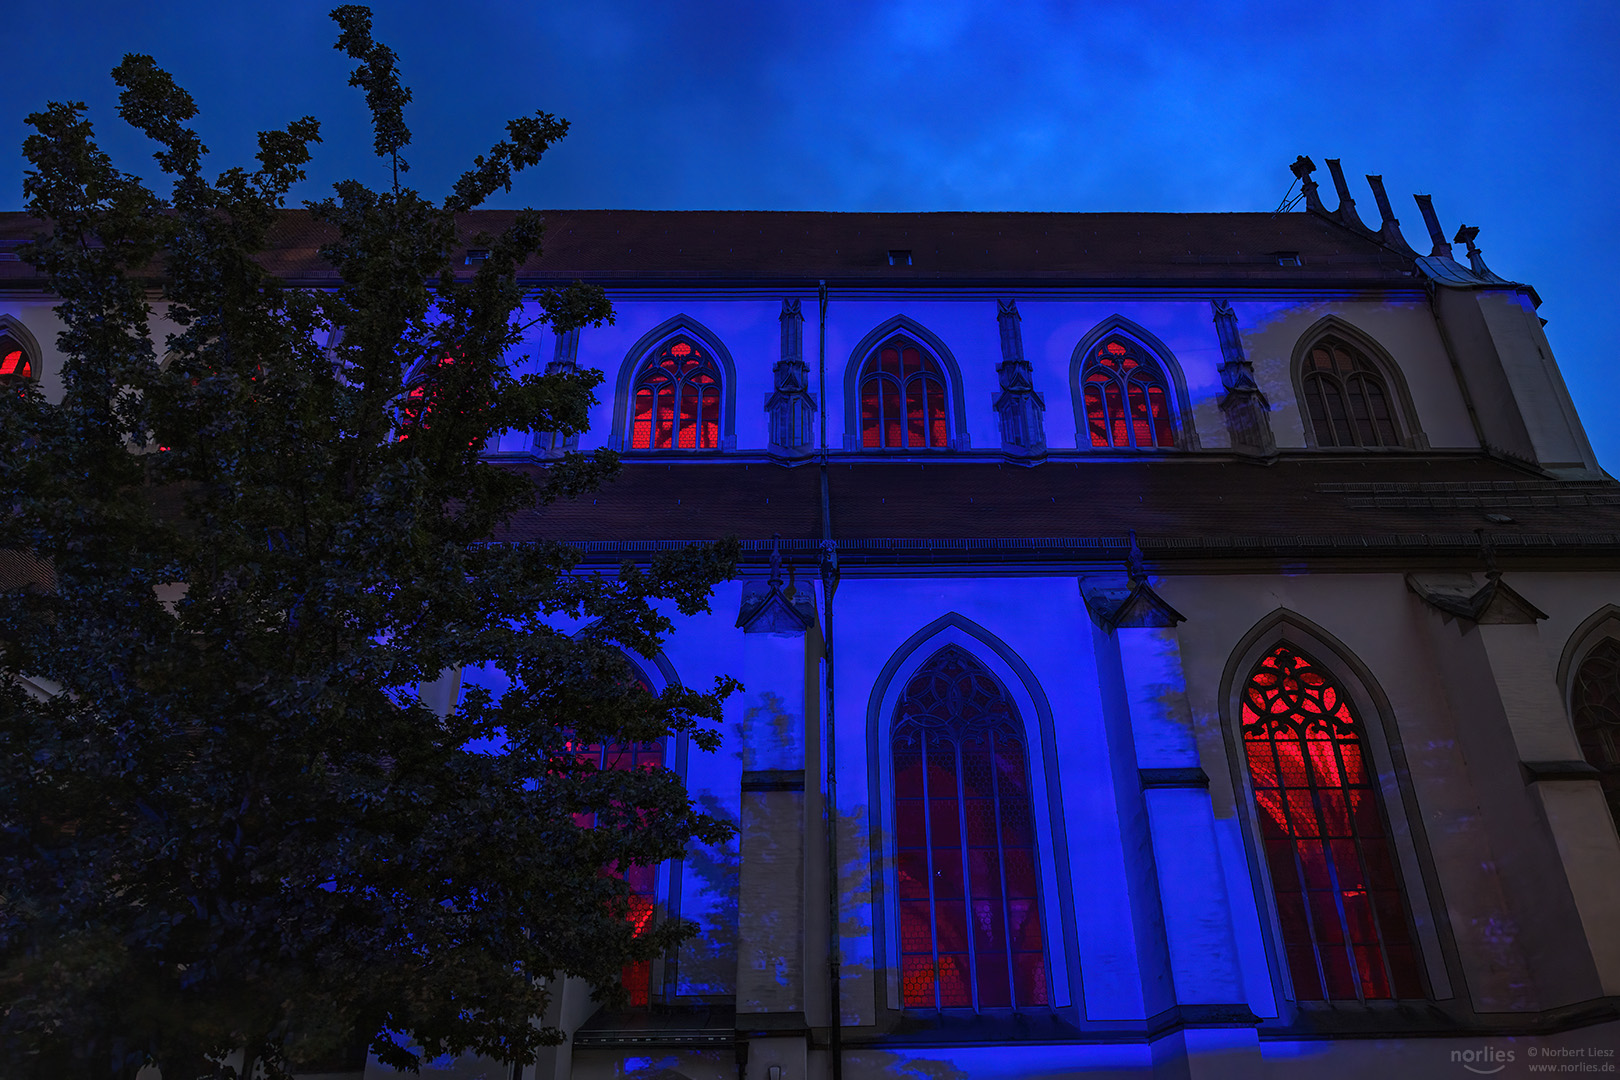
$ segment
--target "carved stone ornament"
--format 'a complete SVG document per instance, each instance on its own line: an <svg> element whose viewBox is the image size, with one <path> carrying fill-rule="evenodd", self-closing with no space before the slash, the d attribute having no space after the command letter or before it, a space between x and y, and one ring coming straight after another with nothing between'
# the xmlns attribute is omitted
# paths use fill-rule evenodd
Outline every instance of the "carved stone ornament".
<svg viewBox="0 0 1620 1080"><path fill-rule="evenodd" d="M553 358L547 363L545 375L553 375L577 370L577 357L580 328L576 327L556 335ZM538 431L534 435L534 450L540 456L549 458L556 457L578 449L579 433L564 435L556 432Z"/></svg>
<svg viewBox="0 0 1620 1080"><path fill-rule="evenodd" d="M1032 365L1024 358L1021 330L1021 318L1014 300L998 301L998 319L1003 360L995 367L1002 391L992 396L992 405L998 416L1003 451L1022 458L1044 457L1047 447L1044 429L1045 398L1034 389Z"/></svg>
<svg viewBox="0 0 1620 1080"><path fill-rule="evenodd" d="M791 567L785 584L782 575L783 563L779 548L779 533L772 537L771 575L765 583L755 581L745 583L736 624L745 633L775 633L802 634L818 620L813 594L801 593L797 587L795 570Z"/></svg>
<svg viewBox="0 0 1620 1080"><path fill-rule="evenodd" d="M1270 405L1254 379L1253 367L1244 350L1235 314L1229 300L1211 300L1214 322L1223 357L1219 370L1225 390L1219 402L1233 448L1268 455L1275 450L1275 441L1269 420Z"/></svg>
<svg viewBox="0 0 1620 1080"><path fill-rule="evenodd" d="M1127 580L1123 587L1119 586L1117 577L1111 581L1106 578L1082 578L1080 584L1083 599L1094 621L1108 634L1120 628L1172 627L1187 619L1156 593L1149 583L1141 550L1133 530L1130 534L1127 558Z"/></svg>
<svg viewBox="0 0 1620 1080"><path fill-rule="evenodd" d="M788 457L802 457L812 452L815 446L814 427L816 403L809 389L808 369L802 355L802 334L803 318L799 299L783 299L780 317L781 326L781 357L773 367L773 391L765 400L768 419L770 452Z"/></svg>

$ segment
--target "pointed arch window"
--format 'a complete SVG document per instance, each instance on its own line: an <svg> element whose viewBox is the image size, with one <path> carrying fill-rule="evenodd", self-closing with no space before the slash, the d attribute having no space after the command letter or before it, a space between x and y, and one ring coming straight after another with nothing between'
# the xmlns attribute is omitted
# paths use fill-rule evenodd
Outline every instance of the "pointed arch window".
<svg viewBox="0 0 1620 1080"><path fill-rule="evenodd" d="M1613 819L1620 827L1620 642L1608 637L1589 652L1577 671L1573 686L1572 714L1576 734L1586 762L1599 770L1601 784Z"/></svg>
<svg viewBox="0 0 1620 1080"><path fill-rule="evenodd" d="M637 372L632 397L631 447L635 449L717 449L720 445L721 404L721 371L707 347L691 336L679 335L663 343L650 354Z"/></svg>
<svg viewBox="0 0 1620 1080"><path fill-rule="evenodd" d="M1038 859L1023 725L1005 689L983 665L957 646L948 646L933 655L909 681L897 705L891 731L901 960L901 999L904 1007L978 1010L1043 1006L1049 1003L1044 942L1037 885Z"/></svg>
<svg viewBox="0 0 1620 1080"><path fill-rule="evenodd" d="M1170 448L1177 444L1166 379L1161 366L1138 345L1121 336L1109 336L1093 349L1080 374L1090 443L1094 447L1131 448Z"/></svg>
<svg viewBox="0 0 1620 1080"><path fill-rule="evenodd" d="M951 434L947 412L947 380L938 361L924 347L906 336L896 335L873 350L862 366L859 379L861 447L884 448L947 448Z"/></svg>
<svg viewBox="0 0 1620 1080"><path fill-rule="evenodd" d="M1382 375L1363 353L1340 338L1328 337L1322 339L1307 352L1303 360L1302 383L1306 406L1317 446L1325 447L1375 447L1398 446L1402 444L1388 387Z"/></svg>
<svg viewBox="0 0 1620 1080"><path fill-rule="evenodd" d="M1355 1001L1423 997L1417 954L1362 725L1344 691L1326 671L1287 645L1271 648L1247 680L1241 698L1241 734L1282 935L1282 945L1298 1001Z"/></svg>
<svg viewBox="0 0 1620 1080"><path fill-rule="evenodd" d="M663 742L616 742L580 744L573 748L576 760L582 767L605 770L646 771L661 769L665 763ZM630 887L628 917L637 938L650 927L656 906L657 866L632 864L628 867L608 866L603 872L623 879ZM651 961L643 960L625 964L621 972L621 982L627 991L631 1007L647 1007L651 1000ZM594 814L576 815L576 824L586 828L594 825ZM642 688L652 692L642 679Z"/></svg>
<svg viewBox="0 0 1620 1080"><path fill-rule="evenodd" d="M23 344L10 334L0 333L0 385L17 385L33 379L35 374L33 363L28 351Z"/></svg>

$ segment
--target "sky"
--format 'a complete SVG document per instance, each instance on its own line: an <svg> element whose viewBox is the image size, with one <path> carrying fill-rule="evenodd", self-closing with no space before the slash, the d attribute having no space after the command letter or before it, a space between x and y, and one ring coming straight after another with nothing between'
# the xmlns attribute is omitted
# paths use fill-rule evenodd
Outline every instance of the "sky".
<svg viewBox="0 0 1620 1080"><path fill-rule="evenodd" d="M1410 194L1431 193L1448 237L1466 221L1495 272L1536 287L1555 353L1604 467L1620 473L1620 369L1609 353L1620 337L1614 248L1620 223L1620 3L1408 0L1028 3L945 0L570 0L520 3L376 2L375 35L395 49L412 93L408 184L441 196L472 157L502 137L505 120L542 108L572 121L571 134L494 206L664 209L1270 211L1282 200L1296 155L1342 159L1364 219L1378 216L1363 174L1383 174L1408 240L1419 247L1425 232ZM219 168L250 160L257 132L309 114L322 120L324 142L296 199L319 198L341 177L384 183L360 93L350 87L326 3L53 0L11 5L4 29L9 75L0 90L0 209L21 209L23 116L52 100L87 101L104 145L127 170L149 172L151 148L118 121L108 72L127 51L151 54L193 93L202 111L196 123ZM1336 204L1325 166L1316 174L1328 206Z"/></svg>

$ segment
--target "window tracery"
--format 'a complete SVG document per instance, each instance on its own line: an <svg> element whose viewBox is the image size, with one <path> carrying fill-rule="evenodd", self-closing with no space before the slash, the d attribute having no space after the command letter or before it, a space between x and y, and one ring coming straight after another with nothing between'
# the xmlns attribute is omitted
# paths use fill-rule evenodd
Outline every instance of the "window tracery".
<svg viewBox="0 0 1620 1080"><path fill-rule="evenodd" d="M720 446L721 388L720 369L706 347L690 336L680 335L662 344L648 356L636 374L632 398L631 448L637 449L716 449Z"/></svg>
<svg viewBox="0 0 1620 1080"><path fill-rule="evenodd" d="M664 749L662 742L614 742L581 744L573 747L576 762L582 767L604 770L645 771L661 769L665 764ZM624 880L629 886L627 917L632 927L634 936L640 937L650 926L656 905L657 866L633 864L627 867L609 866L603 872ZM647 1007L651 1000L651 961L642 960L623 965L620 981L627 991L631 1007ZM594 826L594 814L576 815L576 824L586 828ZM642 687L651 691L643 680Z"/></svg>
<svg viewBox="0 0 1620 1080"><path fill-rule="evenodd" d="M1037 884L1038 863L1026 749L1022 725L1006 691L986 668L959 647L941 648L909 681L897 705L891 735L894 788L902 1005L912 1008L996 1009L1048 1005L1045 949Z"/></svg>
<svg viewBox="0 0 1620 1080"><path fill-rule="evenodd" d="M1166 379L1161 366L1140 347L1120 336L1109 336L1092 349L1080 374L1090 444L1094 447L1131 448L1165 448L1177 445Z"/></svg>
<svg viewBox="0 0 1620 1080"><path fill-rule="evenodd" d="M34 371L28 350L11 335L0 333L0 385L15 384L34 378Z"/></svg>
<svg viewBox="0 0 1620 1080"><path fill-rule="evenodd" d="M1325 671L1286 644L1269 650L1245 684L1241 700L1241 734L1281 931L1283 950L1298 1001L1357 1001L1423 997L1416 951L1392 849L1383 821L1374 772L1360 722L1342 688Z"/></svg>
<svg viewBox="0 0 1620 1080"><path fill-rule="evenodd" d="M1382 374L1363 353L1339 337L1323 337L1303 358L1302 383L1307 411L1317 446L1327 447L1378 447L1402 445L1388 386Z"/></svg>
<svg viewBox="0 0 1620 1080"><path fill-rule="evenodd" d="M951 431L947 415L947 381L938 361L914 340L898 334L874 349L862 366L859 379L861 446L878 448L947 448Z"/></svg>
<svg viewBox="0 0 1620 1080"><path fill-rule="evenodd" d="M1572 717L1576 734L1586 762L1599 770L1601 784L1613 819L1620 827L1620 642L1608 637L1589 652L1577 671L1572 693Z"/></svg>

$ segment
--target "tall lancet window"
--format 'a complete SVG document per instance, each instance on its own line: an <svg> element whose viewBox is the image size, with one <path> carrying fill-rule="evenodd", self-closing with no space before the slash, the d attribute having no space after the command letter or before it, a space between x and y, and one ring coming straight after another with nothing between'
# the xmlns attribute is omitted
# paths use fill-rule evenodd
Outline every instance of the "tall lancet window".
<svg viewBox="0 0 1620 1080"><path fill-rule="evenodd" d="M946 379L937 360L913 340L898 335L876 348L863 364L859 377L861 445L865 447L900 448L946 448L949 444Z"/></svg>
<svg viewBox="0 0 1620 1080"><path fill-rule="evenodd" d="M1318 342L1305 356L1301 375L1307 409L1317 445L1323 447L1373 447L1402 445L1390 397L1383 378L1373 364L1355 348L1336 338L1329 337Z"/></svg>
<svg viewBox="0 0 1620 1080"><path fill-rule="evenodd" d="M1037 854L1023 726L1004 688L986 668L961 649L949 645L935 654L909 681L895 711L892 746L903 1006L917 1008L999 1009L1048 1004L1044 943L1037 887Z"/></svg>
<svg viewBox="0 0 1620 1080"><path fill-rule="evenodd" d="M1093 447L1136 448L1175 447L1176 433L1171 414L1166 380L1160 365L1135 344L1115 335L1100 342L1086 360L1081 376L1090 442Z"/></svg>
<svg viewBox="0 0 1620 1080"><path fill-rule="evenodd" d="M1600 779L1613 819L1620 826L1620 642L1607 638L1591 650L1578 669L1573 690L1572 710L1575 731L1586 761L1600 771Z"/></svg>
<svg viewBox="0 0 1620 1080"><path fill-rule="evenodd" d="M1351 1001L1423 997L1417 957L1391 845L1384 827L1376 781L1363 730L1347 696L1328 673L1286 645L1269 650L1243 688L1241 730L1287 961L1298 1001Z"/></svg>
<svg viewBox="0 0 1620 1080"><path fill-rule="evenodd" d="M665 342L649 355L637 373L633 391L631 445L635 449L716 449L720 446L721 380L719 368L707 348L695 339L682 335Z"/></svg>
<svg viewBox="0 0 1620 1080"><path fill-rule="evenodd" d="M577 743L570 746L576 761L584 769L637 771L656 771L665 765L664 745L660 742L636 742L614 741L606 743ZM657 896L657 866L631 864L627 866L609 865L602 872L625 880L629 887L627 916L637 937L641 936L650 926L655 911ZM642 960L623 965L620 979L627 992L631 1007L647 1007L651 1000L651 961ZM595 814L576 815L575 824L585 827L595 825ZM639 680L643 689L651 691L645 680Z"/></svg>

